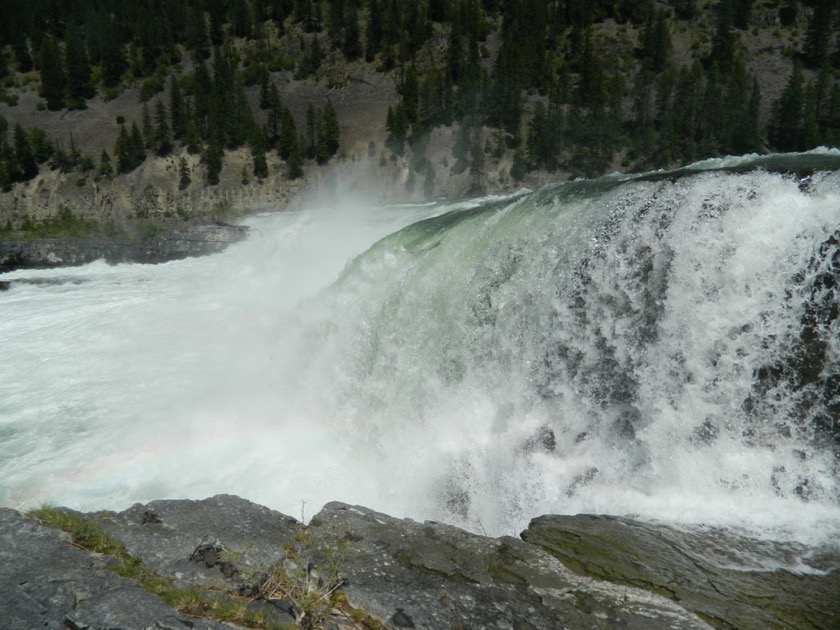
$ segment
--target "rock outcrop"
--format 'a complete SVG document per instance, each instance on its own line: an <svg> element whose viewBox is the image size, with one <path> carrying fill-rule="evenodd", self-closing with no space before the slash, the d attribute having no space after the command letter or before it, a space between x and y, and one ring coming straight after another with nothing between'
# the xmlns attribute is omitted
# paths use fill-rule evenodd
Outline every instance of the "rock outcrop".
<svg viewBox="0 0 840 630"><path fill-rule="evenodd" d="M685 530L610 516L552 516L535 518L522 536L524 540L542 547L580 574L644 589L673 600L718 628L840 628L840 548L810 549L798 544L753 540L734 533L712 528Z"/></svg>
<svg viewBox="0 0 840 630"><path fill-rule="evenodd" d="M801 548L752 541L720 532L694 533L612 517L548 516L535 519L521 540L512 537L488 538L439 523L397 519L362 507L330 502L305 526L292 518L234 496L222 495L201 501L169 500L134 506L122 512L85 515L176 589L193 589L268 612L273 623L290 624L302 617L288 586L269 597L267 587L278 567L326 589L330 573L343 592L344 608L334 608L322 626L330 628L640 628L835 628L840 620L836 595L840 581L840 551L825 550L806 559ZM11 510L0 510L0 627L17 628L210 628L237 627L211 619L190 617L108 569L118 560L70 546L68 536ZM765 561L773 556L778 565L768 568Z"/></svg>
<svg viewBox="0 0 840 630"><path fill-rule="evenodd" d="M112 264L127 262L142 263L156 263L221 252L230 244L243 239L247 234L247 228L243 226L217 224L192 226L153 234L138 240L90 238L49 238L28 240L0 241L0 273L23 268L36 269L79 265L102 259Z"/></svg>

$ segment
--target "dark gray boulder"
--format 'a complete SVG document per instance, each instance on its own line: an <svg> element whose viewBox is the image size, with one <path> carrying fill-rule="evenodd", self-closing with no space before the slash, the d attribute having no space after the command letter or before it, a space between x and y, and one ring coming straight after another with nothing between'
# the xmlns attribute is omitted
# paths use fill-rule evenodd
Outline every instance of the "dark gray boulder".
<svg viewBox="0 0 840 630"><path fill-rule="evenodd" d="M819 629L840 629L840 548L810 549L797 544L755 540L732 532L709 528L688 530L612 516L551 516L535 518L522 536L525 541L543 547L579 574L645 589L671 599L716 627L763 630L776 628Z"/></svg>

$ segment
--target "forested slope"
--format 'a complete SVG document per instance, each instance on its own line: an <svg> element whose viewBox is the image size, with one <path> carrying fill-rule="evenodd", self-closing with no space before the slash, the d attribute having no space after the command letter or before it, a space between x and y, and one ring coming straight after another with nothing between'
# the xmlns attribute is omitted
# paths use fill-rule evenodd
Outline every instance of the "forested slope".
<svg viewBox="0 0 840 630"><path fill-rule="evenodd" d="M617 0L146 0L128 3L114 0L7 0L0 5L0 184L4 192L48 169L78 173L94 182L132 172L151 156L176 158L179 188L217 185L226 157L246 149L249 157L240 170L242 186L267 178L270 170L292 181L338 158L397 163L408 173L408 193L436 195L447 176L464 174L471 192L515 186L531 177L594 176L605 172L672 166L722 154L801 150L840 143L839 41L840 3L836 0ZM378 106L343 105L332 102L351 83ZM104 123L73 126L93 104L113 116ZM358 151L369 128L369 151Z"/></svg>

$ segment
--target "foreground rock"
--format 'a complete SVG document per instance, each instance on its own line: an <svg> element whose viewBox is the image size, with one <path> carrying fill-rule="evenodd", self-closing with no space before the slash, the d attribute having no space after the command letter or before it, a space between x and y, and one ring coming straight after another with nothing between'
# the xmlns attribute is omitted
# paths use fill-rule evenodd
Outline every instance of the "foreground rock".
<svg viewBox="0 0 840 630"><path fill-rule="evenodd" d="M60 531L48 528L11 510L0 508L0 628L9 629L47 628L51 629L116 628L184 628L213 629L230 627L215 621L187 619L164 604L161 599L141 589L131 580L117 576L109 567L116 561L108 556L98 556L70 546L68 536Z"/></svg>
<svg viewBox="0 0 840 630"><path fill-rule="evenodd" d="M12 241L0 241L0 273L20 269L39 269L80 265L102 259L112 264L129 262L136 263L158 263L221 252L230 244L244 239L247 234L247 227L232 225L204 225L188 227L147 236L141 240L129 241L105 239L59 238Z"/></svg>
<svg viewBox="0 0 840 630"><path fill-rule="evenodd" d="M632 585L670 598L718 628L840 628L840 548L810 549L797 545L754 540L719 530L682 531L666 526L607 516L555 516L535 518L522 536L524 540L543 547L579 574L604 579L617 584Z"/></svg>
<svg viewBox="0 0 840 630"><path fill-rule="evenodd" d="M347 596L319 626L330 628L624 628L633 629L734 627L765 628L791 623L800 628L836 628L837 570L819 576L816 571L835 567L836 556L825 555L810 575L798 576L786 571L733 572L728 582L697 567L715 566L722 558L705 559L705 552L675 530L605 517L541 517L524 534L528 542L511 537L487 538L438 523L398 519L360 507L331 502L305 526L291 518L234 496L223 495L200 501L157 501L120 512L88 515L146 565L181 589L194 588L268 611L274 624L289 624L302 619L299 601L289 595L290 587L269 589L279 566L285 575L300 575L319 593L333 583ZM87 628L212 628L232 626L215 621L187 617L107 568L115 560L70 547L66 535L6 509L0 515L0 627L11 619L10 627ZM608 569L588 573L617 583L573 573L556 558L564 558L575 568L612 566L622 560L654 574L635 581ZM564 551L567 539L588 541L586 553L574 558ZM783 602L788 617L780 617L773 602ZM720 589L715 605L709 590ZM735 573L745 576L739 589Z"/></svg>

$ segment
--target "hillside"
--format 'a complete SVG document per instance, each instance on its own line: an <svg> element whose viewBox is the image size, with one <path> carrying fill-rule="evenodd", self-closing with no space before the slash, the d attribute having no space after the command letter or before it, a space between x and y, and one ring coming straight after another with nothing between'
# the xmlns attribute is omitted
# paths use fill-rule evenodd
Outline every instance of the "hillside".
<svg viewBox="0 0 840 630"><path fill-rule="evenodd" d="M258 207L282 208L294 203L328 203L332 195L358 191L375 203L506 191L571 177L674 166L717 155L801 150L840 143L840 53L836 34L840 8L835 0L642 1L508 0L434 0L405 4L390 0L186 0L132 4L90 0L67 3L6 1L0 9L0 239L89 234L134 237L181 224L227 219ZM72 230L54 219L61 210L75 219Z"/></svg>

